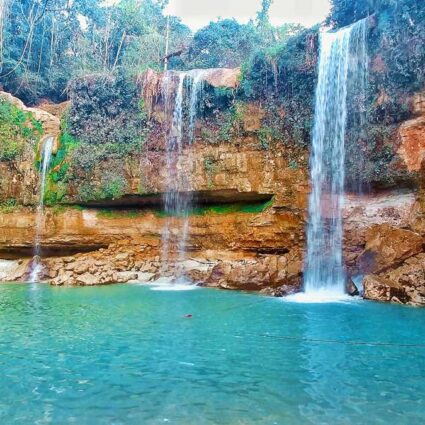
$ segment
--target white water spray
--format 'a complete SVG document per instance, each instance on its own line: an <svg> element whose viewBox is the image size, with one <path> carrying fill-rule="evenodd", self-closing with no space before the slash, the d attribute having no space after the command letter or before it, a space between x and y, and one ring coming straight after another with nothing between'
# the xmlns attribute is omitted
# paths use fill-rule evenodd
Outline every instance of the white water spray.
<svg viewBox="0 0 425 425"><path fill-rule="evenodd" d="M42 271L41 256L41 237L45 226L44 205L44 200L46 181L52 154L54 143L54 137L49 137L45 139L42 154L41 181L39 191L39 204L37 208L36 223L36 230L34 246L34 258L32 264L30 279L30 282L34 283L39 281L39 278Z"/></svg>
<svg viewBox="0 0 425 425"><path fill-rule="evenodd" d="M345 166L345 143L347 120L347 105L352 94L349 90L350 80L358 80L359 61L357 57L359 46L359 34L365 34L367 21L363 20L334 33L321 33L320 45L319 75L316 93L315 119L312 144L311 169L312 190L309 203L309 221L307 233L307 258L305 274L305 291L310 299L337 298L345 294L345 282L346 278L343 259L343 241L342 212L344 200ZM362 50L366 51L364 36ZM353 56L358 65L353 67Z"/></svg>

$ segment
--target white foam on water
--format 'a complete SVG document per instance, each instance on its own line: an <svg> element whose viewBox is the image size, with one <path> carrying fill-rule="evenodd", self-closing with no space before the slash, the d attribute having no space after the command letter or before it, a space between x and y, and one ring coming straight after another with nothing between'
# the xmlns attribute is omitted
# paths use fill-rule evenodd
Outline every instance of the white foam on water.
<svg viewBox="0 0 425 425"><path fill-rule="evenodd" d="M177 279L173 277L162 277L157 280L146 284L154 291L189 291L199 289L199 287L189 280L184 278L179 278Z"/></svg>
<svg viewBox="0 0 425 425"><path fill-rule="evenodd" d="M344 293L332 291L322 290L318 290L314 292L303 292L292 295L281 299L286 302L299 303L309 304L318 303L351 303L357 300L356 298Z"/></svg>

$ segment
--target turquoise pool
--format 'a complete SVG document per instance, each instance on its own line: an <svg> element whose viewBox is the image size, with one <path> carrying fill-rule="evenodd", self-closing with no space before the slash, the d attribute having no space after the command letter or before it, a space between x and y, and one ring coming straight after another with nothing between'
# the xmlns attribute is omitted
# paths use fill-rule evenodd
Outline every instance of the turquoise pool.
<svg viewBox="0 0 425 425"><path fill-rule="evenodd" d="M95 288L53 288L41 285L37 286L7 284L0 286L0 424L99 424L260 425L287 424L292 425L425 424L425 310L363 302L323 304L298 304L246 294L201 289L192 291L153 291L147 287L126 285Z"/></svg>

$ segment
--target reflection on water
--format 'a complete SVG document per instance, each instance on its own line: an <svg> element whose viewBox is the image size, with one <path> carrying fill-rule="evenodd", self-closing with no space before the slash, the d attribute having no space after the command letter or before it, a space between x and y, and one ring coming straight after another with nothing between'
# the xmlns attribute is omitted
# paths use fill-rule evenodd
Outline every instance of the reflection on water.
<svg viewBox="0 0 425 425"><path fill-rule="evenodd" d="M423 424L425 377L425 315L423 310L362 302L313 304L293 303L250 295L202 289L185 292L154 291L138 285L125 285L97 288L53 288L37 284L35 291L25 285L2 285L0 292L0 423L156 424L164 423L188 425L280 424L301 425L348 424Z"/></svg>

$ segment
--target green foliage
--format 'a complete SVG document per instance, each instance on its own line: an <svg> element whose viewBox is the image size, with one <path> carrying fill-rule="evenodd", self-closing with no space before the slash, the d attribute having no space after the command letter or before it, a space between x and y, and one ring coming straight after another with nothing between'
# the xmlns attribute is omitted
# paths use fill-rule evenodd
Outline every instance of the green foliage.
<svg viewBox="0 0 425 425"><path fill-rule="evenodd" d="M62 182L54 182L51 178L45 188L44 197L44 201L46 205L54 205L58 203L62 202L67 194L68 188L66 184Z"/></svg>
<svg viewBox="0 0 425 425"><path fill-rule="evenodd" d="M219 119L218 141L230 141L232 137L236 137L240 136L243 132L243 126L244 118L246 111L246 106L245 102L241 100L236 100L238 101L233 102L232 106L223 112Z"/></svg>
<svg viewBox="0 0 425 425"><path fill-rule="evenodd" d="M262 149L266 150L269 149L270 143L277 140L282 140L282 135L276 125L275 127L264 126L259 129L257 133L258 138Z"/></svg>
<svg viewBox="0 0 425 425"><path fill-rule="evenodd" d="M115 172L112 170L104 171L101 177L100 186L89 181L84 182L78 186L78 193L77 197L80 202L87 203L97 201L118 199L124 195L127 189L127 183L124 177L120 173L119 171Z"/></svg>
<svg viewBox="0 0 425 425"><path fill-rule="evenodd" d="M400 122L407 120L412 116L408 100L415 92L422 91L425 86L425 10L425 4L411 0L400 0L396 2L388 0L372 2L374 16L370 21L367 44L370 61L369 74L363 131L359 132L353 119L355 115L353 111L356 107L355 102L349 105L349 113L346 164L349 185L358 184L367 185L385 181L389 186L411 180L412 176L402 173L394 162L398 146L396 130ZM340 14L335 16L349 18L351 8L341 9L341 2L334 2L335 7L338 3Z"/></svg>
<svg viewBox="0 0 425 425"><path fill-rule="evenodd" d="M97 216L101 218L113 219L128 218L137 218L142 216L146 214L146 212L142 210L118 210L108 209L102 208L104 209L100 209L97 213Z"/></svg>
<svg viewBox="0 0 425 425"><path fill-rule="evenodd" d="M0 98L0 161L11 161L17 158L23 151L26 143L31 142L29 141L37 142L42 134L42 124L35 120L31 113L25 112L5 100Z"/></svg>
<svg viewBox="0 0 425 425"><path fill-rule="evenodd" d="M15 198L10 198L0 203L0 212L6 214L8 214L14 212L18 206Z"/></svg>
<svg viewBox="0 0 425 425"><path fill-rule="evenodd" d="M265 202L240 203L224 204L210 205L195 207L189 210L187 213L190 216L220 215L239 213L256 214L260 214L273 205L273 199ZM163 218L169 216L171 216L162 210L156 212L156 216Z"/></svg>
<svg viewBox="0 0 425 425"><path fill-rule="evenodd" d="M122 72L117 75L103 74L88 76L74 81L70 90L72 105L69 116L69 130L71 135L85 144L94 145L102 145L119 142L124 146L142 140L145 124L146 114L140 114L142 104L137 100L139 96L136 84Z"/></svg>
<svg viewBox="0 0 425 425"><path fill-rule="evenodd" d="M120 68L125 69L131 75L136 75L149 67L160 71L163 65L162 61L165 51L165 44L167 20L163 13L165 2L154 0L122 0L111 6L106 7L103 0L3 0L5 11L4 25L0 29L4 35L0 39L0 82L6 90L18 96L29 104L34 104L41 98L46 97L56 101L65 99L68 82L79 76L99 72L113 72ZM170 17L170 51L172 52L188 45L191 34L190 29L181 23L177 17ZM181 66L181 60L175 58L170 61L170 66Z"/></svg>
<svg viewBox="0 0 425 425"><path fill-rule="evenodd" d="M235 19L224 19L216 22L212 22L206 27L198 31L195 35L189 49L188 56L187 66L193 68L235 67L239 66L246 58L250 56L260 39L255 27L252 23L246 24L239 24Z"/></svg>
<svg viewBox="0 0 425 425"><path fill-rule="evenodd" d="M409 2L419 4L421 0L377 0L358 0L354 1L348 0L331 0L331 11L327 21L331 24L338 27L345 26L378 12L379 13L388 8L393 6L397 6L398 3L403 3L407 4Z"/></svg>
<svg viewBox="0 0 425 425"><path fill-rule="evenodd" d="M317 28L300 31L294 29L296 35L288 38L286 42L268 49L258 51L243 69L243 79L241 83L241 95L248 100L260 100L265 103L266 115L263 125L271 131L274 139L284 139L301 146L307 146L310 141L310 131L312 123L315 86L317 76L316 72L317 60ZM266 140L269 136L263 129L259 134L262 144L267 145Z"/></svg>

